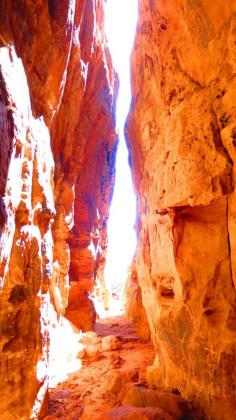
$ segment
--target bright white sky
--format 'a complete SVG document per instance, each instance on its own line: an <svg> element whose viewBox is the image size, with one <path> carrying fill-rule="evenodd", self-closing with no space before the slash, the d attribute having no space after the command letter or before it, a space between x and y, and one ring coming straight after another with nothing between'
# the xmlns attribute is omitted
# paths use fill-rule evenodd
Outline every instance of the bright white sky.
<svg viewBox="0 0 236 420"><path fill-rule="evenodd" d="M133 43L137 19L137 0L107 0L105 12L105 22L106 32L113 60L114 65L119 75L120 83L120 87L117 105L117 127L119 131L120 141L117 155L116 168L116 179L114 193L110 211L110 215L108 225L108 248L107 263L105 271L106 284L111 289L120 284L124 285L127 278L128 268L132 260L136 245L136 236L134 227L136 216L136 200L133 189L130 169L128 163L128 153L123 133L124 125L129 109L131 97L130 86L130 54Z"/></svg>

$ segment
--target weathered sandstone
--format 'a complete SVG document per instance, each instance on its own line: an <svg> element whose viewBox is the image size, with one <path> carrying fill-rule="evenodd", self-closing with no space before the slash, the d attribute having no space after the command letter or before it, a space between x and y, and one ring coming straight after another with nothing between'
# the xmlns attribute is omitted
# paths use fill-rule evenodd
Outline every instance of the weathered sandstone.
<svg viewBox="0 0 236 420"><path fill-rule="evenodd" d="M148 322L146 313L143 305L142 298L141 289L138 283L137 271L135 261L134 261L130 268L130 274L128 278L126 283L125 294L125 309L127 317L131 320L134 327L139 337L140 337L146 340L150 340L150 328Z"/></svg>
<svg viewBox="0 0 236 420"><path fill-rule="evenodd" d="M125 406L121 407L115 408L106 414L102 416L100 420L174 420L174 417L170 416L169 414L158 408L150 407L144 407L146 408L138 407L128 406Z"/></svg>
<svg viewBox="0 0 236 420"><path fill-rule="evenodd" d="M236 292L236 233L235 159L236 107L235 48L236 40L235 21L236 1L228 0L223 2L179 0L141 0L139 4L140 15L132 59L132 84L133 100L127 124L127 138L130 150L134 182L138 197L138 220L137 225L139 244L136 259L137 276L157 355L152 377L156 384L178 388L182 395L204 409L207 415L216 420L235 418L236 408Z"/></svg>
<svg viewBox="0 0 236 420"><path fill-rule="evenodd" d="M179 420L183 419L188 413L188 406L181 396L168 390L164 389L154 390L155 389L150 389L141 384L134 384L130 383L125 385L123 389L123 396L122 401L123 405L128 406L126 405L137 407L157 407L168 413L169 415L173 416L174 419Z"/></svg>
<svg viewBox="0 0 236 420"><path fill-rule="evenodd" d="M99 267L100 256L106 253L106 224L113 181L116 140L114 116L115 85L116 79L104 38L103 19L103 2L91 0L86 1L22 0L13 1L5 0L0 3L0 129L1 135L0 170L0 283L0 350L1 392L0 419L28 419L34 405L33 418L37 417L46 387L46 373L49 321L48 314L48 305L53 302L59 318L67 310L67 315L80 329L91 329L95 319L94 307L88 296L93 286L96 271ZM69 289L69 274L71 282Z"/></svg>
<svg viewBox="0 0 236 420"><path fill-rule="evenodd" d="M148 338L150 331L156 354L154 362L147 370L148 387L127 386L132 375L124 370L113 375L107 392L117 396L122 388L128 391L123 400L124 406L111 411L107 418L181 418L183 398L191 402L192 411L212 420L234 420L236 411L236 217L235 169L236 151L236 0L139 0L139 19L132 59L132 102L126 130L134 183L138 198L137 230L139 243L126 292L128 313L141 337ZM93 330L96 314L90 295L97 275L106 296L103 274L107 244L106 227L114 179L114 164L117 142L115 130L115 103L117 83L104 35L103 0L1 0L0 5L0 381L1 388L0 419L6 420L38 418L47 398L47 372L50 320L53 307L59 320L63 314L79 329L87 331ZM84 356L99 363L103 376L110 370L122 369L123 360L116 352L128 356L133 344L117 339L116 323L107 338L97 339L93 333L87 333ZM134 374L142 372L146 361L139 358ZM181 396L164 392L160 387L179 390ZM92 377L89 386L95 385Z"/></svg>

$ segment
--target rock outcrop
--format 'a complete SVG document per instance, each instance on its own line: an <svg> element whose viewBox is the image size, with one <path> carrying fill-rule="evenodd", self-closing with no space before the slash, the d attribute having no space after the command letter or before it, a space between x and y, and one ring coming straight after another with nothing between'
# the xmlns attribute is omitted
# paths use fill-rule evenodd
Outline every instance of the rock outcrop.
<svg viewBox="0 0 236 420"><path fill-rule="evenodd" d="M186 400L190 401L193 411L213 420L234 420L236 409L236 195L235 191L236 129L236 5L234 0L217 1L203 0L140 0L138 29L132 58L132 104L126 130L134 182L138 198L138 214L137 227L139 244L132 271L133 277L127 290L129 314L143 337L149 338L148 320L156 354L154 364L147 369L148 386L141 389L149 403L162 387L177 389ZM46 396L50 312L53 305L58 317L64 315L79 329L92 331L95 321L95 310L89 295L93 288L96 273L102 285L107 243L106 227L114 178L114 164L117 142L114 116L117 82L104 36L103 0L3 0L0 4L0 325L0 383L1 387L0 420L39 418ZM109 413L107 418L154 418L158 416L169 418L167 401L162 411L134 402L132 391L124 401L126 406ZM112 336L98 344L104 350L120 348L121 344ZM100 350L87 346L86 358L97 357ZM122 385L127 382L125 376L114 380ZM121 359L116 359L113 365L120 367Z"/></svg>
<svg viewBox="0 0 236 420"><path fill-rule="evenodd" d="M24 419L37 418L46 389L45 368L47 362L48 332L48 306L52 301L59 316L67 311L67 316L81 329L91 329L96 314L88 295L93 286L95 273L99 266L100 255L104 255L106 247L106 224L113 185L116 139L114 115L116 80L105 41L103 23L103 1L81 1L5 0L0 4L0 128L1 132L0 157L0 227L1 231L0 268L0 318L1 388L0 419Z"/></svg>
<svg viewBox="0 0 236 420"><path fill-rule="evenodd" d="M146 340L150 340L150 329L147 318L146 312L143 305L141 289L138 283L137 273L135 259L130 268L130 273L126 283L125 292L125 308L126 316L131 320L134 327L139 337L140 337Z"/></svg>
<svg viewBox="0 0 236 420"><path fill-rule="evenodd" d="M236 345L236 237L235 233L236 221L235 169L236 149L236 76L236 46L236 3L230 0L222 2L175 0L141 0L139 4L139 21L132 59L132 105L127 124L127 138L130 150L134 182L138 197L138 209L139 217L137 225L139 240L136 262L137 275L157 355L153 372L156 384L177 388L185 398L192 400L212 419L219 420L235 418L236 407L235 400L236 381L235 377Z"/></svg>

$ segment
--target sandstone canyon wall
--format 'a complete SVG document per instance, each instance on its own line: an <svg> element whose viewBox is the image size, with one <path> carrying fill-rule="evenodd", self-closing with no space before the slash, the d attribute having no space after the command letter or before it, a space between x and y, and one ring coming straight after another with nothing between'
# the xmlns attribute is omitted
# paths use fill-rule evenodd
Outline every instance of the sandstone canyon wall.
<svg viewBox="0 0 236 420"><path fill-rule="evenodd" d="M132 81L133 99L127 126L127 138L130 150L134 182L138 197L138 229L139 245L135 260L133 284L138 301L133 300L132 315L148 337L145 314L140 309L143 301L156 351L155 363L148 371L148 379L152 384L176 387L185 397L204 410L206 418L217 420L234 419L236 410L236 292L236 208L235 185L236 135L236 19L236 2L232 0L140 0L140 14L132 60ZM104 39L102 0L13 0L3 0L0 4L0 285L0 380L1 388L0 419L28 419L34 405L33 418L37 417L45 392L49 320L48 309L52 302L58 315L65 314L79 328L92 329L95 313L88 295L92 288L96 272L102 271L106 250L106 225L113 182L116 139L114 115L116 79Z"/></svg>
<svg viewBox="0 0 236 420"><path fill-rule="evenodd" d="M116 78L105 42L103 26L103 2L99 0L74 1L34 0L2 0L0 7L0 200L0 372L1 395L0 419L29 419L33 405L34 410L31 418L36 418L42 402L46 386L46 378L44 372L47 362L48 330L48 308L53 302L59 317L67 309L67 316L80 328L91 328L94 321L94 309L87 295L93 284L95 273L104 257L106 246L106 224L114 174L114 160L116 145L114 110ZM72 284L69 290L68 273Z"/></svg>
<svg viewBox="0 0 236 420"><path fill-rule="evenodd" d="M132 56L132 86L133 98L126 131L131 157L134 182L138 197L138 219L137 226L139 242L136 258L136 270L156 352L155 364L148 370L148 378L153 384L177 387L182 395L204 409L206 418L217 420L235 419L236 413L236 205L235 181L236 133L236 2L232 0L219 1L203 0L140 0L138 29Z"/></svg>

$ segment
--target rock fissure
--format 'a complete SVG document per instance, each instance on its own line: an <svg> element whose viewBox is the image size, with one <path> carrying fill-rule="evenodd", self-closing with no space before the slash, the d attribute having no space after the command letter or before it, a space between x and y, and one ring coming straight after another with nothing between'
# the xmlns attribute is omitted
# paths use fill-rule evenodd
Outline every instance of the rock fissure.
<svg viewBox="0 0 236 420"><path fill-rule="evenodd" d="M228 241L228 246L229 258L230 268L232 283L232 285L235 289L235 286L233 280L233 274L231 258L232 253L231 248L230 241L230 237L229 226L228 229L228 237L227 235ZM226 215L228 221L229 219L229 213L228 206L229 208L228 198L227 200Z"/></svg>
<svg viewBox="0 0 236 420"><path fill-rule="evenodd" d="M131 61L132 100L125 130L133 181L138 201L137 228L138 244L125 289L126 313L140 337L139 339L126 319L98 320L91 294L99 293L106 309L109 300L104 275L107 253L107 225L114 184L118 136L116 130L116 106L118 78L113 66L104 29L104 1L5 0L0 3L0 343L0 383L1 387L0 420L53 418L110 419L191 419L229 420L236 418L235 390L236 332L236 199L235 191L236 132L236 51L236 5L234 0L224 2L176 0L139 0L139 15ZM49 412L47 412L47 379L61 382L50 386ZM58 378L61 366L68 364L74 371Z"/></svg>

